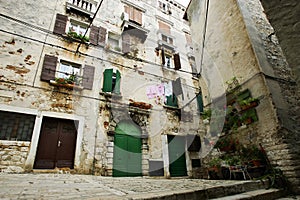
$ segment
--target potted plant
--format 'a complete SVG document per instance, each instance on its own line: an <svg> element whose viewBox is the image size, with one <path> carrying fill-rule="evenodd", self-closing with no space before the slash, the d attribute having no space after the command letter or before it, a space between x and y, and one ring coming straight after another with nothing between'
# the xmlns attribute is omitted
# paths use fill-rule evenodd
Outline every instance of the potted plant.
<svg viewBox="0 0 300 200"><path fill-rule="evenodd" d="M250 108L256 107L259 103L259 100L256 98L249 97L249 98L239 101L239 105L241 109L242 110L246 110Z"/></svg>
<svg viewBox="0 0 300 200"><path fill-rule="evenodd" d="M81 80L76 74L72 74L67 78L55 78L55 80L50 80L50 84L56 86L63 87L71 89L81 90L84 88L80 86Z"/></svg>
<svg viewBox="0 0 300 200"><path fill-rule="evenodd" d="M73 31L69 31L67 34L67 37L70 42L72 39L75 40L83 41L84 43L88 43L89 41L89 37L81 35L82 34L77 34L77 33Z"/></svg>
<svg viewBox="0 0 300 200"><path fill-rule="evenodd" d="M214 147L214 148L218 148L221 151L225 152L234 151L236 150L239 143L238 140L232 137L228 136L225 135L225 136L220 137L217 142L215 146Z"/></svg>
<svg viewBox="0 0 300 200"><path fill-rule="evenodd" d="M254 145L252 145L248 147L243 147L242 150L242 154L245 161L247 161L249 166L253 166L258 167L262 165L264 165L264 156L260 149L256 146Z"/></svg>

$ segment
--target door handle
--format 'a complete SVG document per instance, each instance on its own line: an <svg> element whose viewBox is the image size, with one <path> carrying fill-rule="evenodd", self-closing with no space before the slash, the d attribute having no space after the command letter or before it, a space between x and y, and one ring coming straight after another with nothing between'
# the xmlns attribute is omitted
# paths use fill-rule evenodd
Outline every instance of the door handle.
<svg viewBox="0 0 300 200"><path fill-rule="evenodd" d="M60 147L61 145L61 141L59 139L58 144L57 146Z"/></svg>

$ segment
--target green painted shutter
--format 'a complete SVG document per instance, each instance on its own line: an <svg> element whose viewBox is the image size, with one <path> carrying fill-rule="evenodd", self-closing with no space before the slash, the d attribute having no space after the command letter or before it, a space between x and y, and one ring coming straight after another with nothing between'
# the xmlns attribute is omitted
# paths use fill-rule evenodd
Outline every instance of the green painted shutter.
<svg viewBox="0 0 300 200"><path fill-rule="evenodd" d="M121 75L119 71L117 69L116 74L116 83L114 89L114 93L119 94L120 94L120 89Z"/></svg>
<svg viewBox="0 0 300 200"><path fill-rule="evenodd" d="M177 97L174 95L169 95L171 96L167 96L167 100L166 105L174 107L178 107Z"/></svg>
<svg viewBox="0 0 300 200"><path fill-rule="evenodd" d="M203 111L203 103L202 94L200 93L198 94L197 95L197 103L199 112L202 113Z"/></svg>
<svg viewBox="0 0 300 200"><path fill-rule="evenodd" d="M106 69L103 74L103 86L102 91L105 92L112 92L112 83L113 69Z"/></svg>

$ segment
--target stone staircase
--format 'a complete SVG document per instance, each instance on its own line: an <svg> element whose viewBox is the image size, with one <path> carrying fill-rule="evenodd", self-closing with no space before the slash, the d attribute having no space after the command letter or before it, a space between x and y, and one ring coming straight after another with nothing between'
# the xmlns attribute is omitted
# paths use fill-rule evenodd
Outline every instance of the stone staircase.
<svg viewBox="0 0 300 200"><path fill-rule="evenodd" d="M242 181L239 183L234 183L231 185L211 187L209 188L197 190L177 191L168 192L157 194L152 194L150 193L146 195L140 196L136 195L130 196L125 196L133 200L149 199L162 200L205 200L209 199L214 200L272 200L278 199L287 195L287 191L280 189L265 189L265 185L260 181Z"/></svg>

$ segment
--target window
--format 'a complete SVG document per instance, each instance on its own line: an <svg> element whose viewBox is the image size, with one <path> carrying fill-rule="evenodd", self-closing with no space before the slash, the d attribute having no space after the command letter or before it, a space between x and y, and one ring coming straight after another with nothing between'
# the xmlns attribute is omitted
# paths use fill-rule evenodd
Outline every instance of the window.
<svg viewBox="0 0 300 200"><path fill-rule="evenodd" d="M88 40L91 44L96 45L103 45L105 42L107 31L105 28L101 27L97 27L92 25L85 38L79 36L83 36L86 31L88 27L88 25L84 23L71 19L69 20L68 17L64 15L58 13L56 16L56 19L53 32L57 34L65 36L68 32L72 38L82 39L87 42ZM69 23L68 20L70 21Z"/></svg>
<svg viewBox="0 0 300 200"><path fill-rule="evenodd" d="M157 2L159 3L159 6L160 10L166 14L171 14L172 13L171 10L170 5L162 2L161 1Z"/></svg>
<svg viewBox="0 0 300 200"><path fill-rule="evenodd" d="M36 117L33 115L23 114L10 112L0 111L0 140L6 140L27 141L31 141L35 120Z"/></svg>
<svg viewBox="0 0 300 200"><path fill-rule="evenodd" d="M61 61L60 65L58 66L58 70L56 72L56 78L61 78L68 79L72 76L74 76L78 78L77 80L74 80L76 85L79 85L80 83L80 70L81 66L79 65L78 65L64 61Z"/></svg>
<svg viewBox="0 0 300 200"><path fill-rule="evenodd" d="M119 71L117 70L116 69L115 73L113 69L106 69L103 74L103 86L102 91L105 92L110 92L118 94L120 94L120 83L121 75Z"/></svg>
<svg viewBox="0 0 300 200"><path fill-rule="evenodd" d="M120 36L116 34L109 32L108 37L108 46L112 49L118 51L122 50L120 48L120 44L119 39L120 41Z"/></svg>
<svg viewBox="0 0 300 200"><path fill-rule="evenodd" d="M161 51L161 53L162 65L167 68L172 69L178 70L182 68L181 67L180 58L178 52L177 54L173 54L172 52L167 49L162 48Z"/></svg>
<svg viewBox="0 0 300 200"><path fill-rule="evenodd" d="M140 10L136 8L131 6L125 5L124 7L125 13L127 13L129 17L129 21L130 21L141 26L143 21L142 18L143 18L142 11L140 11Z"/></svg>
<svg viewBox="0 0 300 200"><path fill-rule="evenodd" d="M58 60L59 59L55 56L49 55L45 55L42 69L41 78L40 76L41 81L45 81L50 82L56 79L57 78L71 78L69 77L75 78L75 82L77 78L71 75L79 75L79 79L77 79L78 83L86 89L92 89L94 77L94 72L95 68L93 66L87 65L82 66L79 64L77 64L65 61L60 61L60 62L57 66Z"/></svg>
<svg viewBox="0 0 300 200"><path fill-rule="evenodd" d="M173 65L173 61L172 56L168 55L165 55L165 62L164 66L167 68L174 68Z"/></svg>
<svg viewBox="0 0 300 200"><path fill-rule="evenodd" d="M171 37L169 37L163 34L161 34L162 40L163 41L168 43L169 44L173 45L173 38Z"/></svg>
<svg viewBox="0 0 300 200"><path fill-rule="evenodd" d="M83 36L87 30L88 29L88 25L74 20L70 20L69 28L68 32L74 32L78 34L78 35L82 35ZM88 35L87 33L86 35Z"/></svg>
<svg viewBox="0 0 300 200"><path fill-rule="evenodd" d="M166 99L166 103L165 103L167 106L176 107L177 109L178 105L177 97L173 94L174 95L167 96Z"/></svg>

